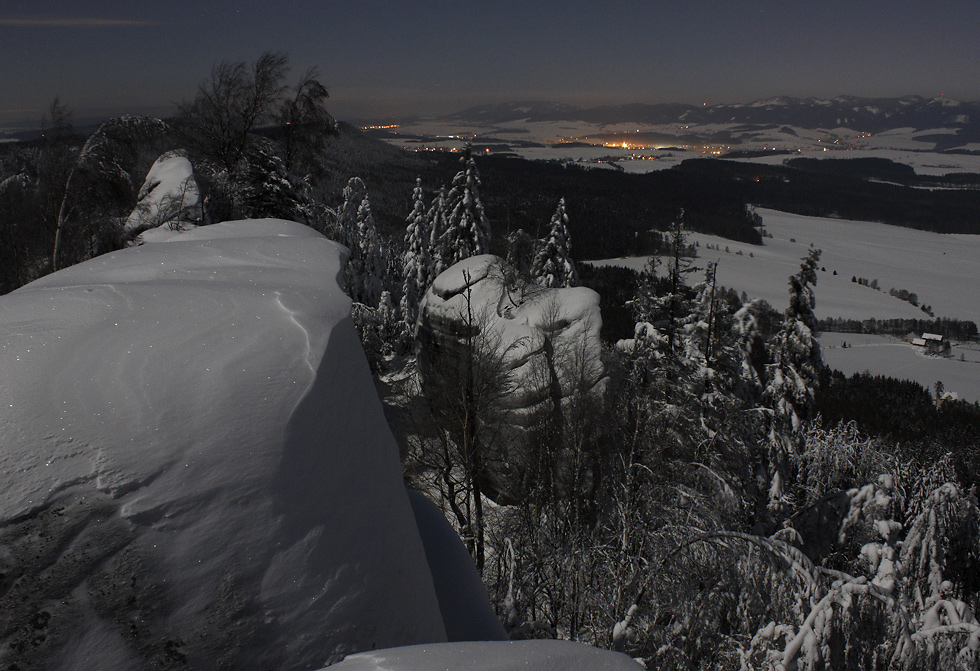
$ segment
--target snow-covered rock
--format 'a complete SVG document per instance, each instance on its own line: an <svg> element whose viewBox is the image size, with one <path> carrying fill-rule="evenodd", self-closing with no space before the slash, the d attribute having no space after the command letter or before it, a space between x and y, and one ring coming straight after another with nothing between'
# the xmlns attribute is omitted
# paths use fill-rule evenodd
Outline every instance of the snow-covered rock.
<svg viewBox="0 0 980 671"><path fill-rule="evenodd" d="M0 659L13 668L169 669L186 662L189 668L316 669L357 651L446 640L444 624L392 439L349 313L350 301L337 286L344 250L303 225L275 220L222 223L178 234L169 240L109 254L45 277L0 298L0 626Z"/></svg>
<svg viewBox="0 0 980 671"><path fill-rule="evenodd" d="M125 222L125 230L133 235L150 229L163 228L168 231L188 229L200 223L202 216L200 191L194 175L192 165L186 156L180 151L169 151L160 156L151 167L139 193L137 205ZM144 234L141 241L160 241L160 235ZM170 237L168 232L162 237Z"/></svg>
<svg viewBox="0 0 980 671"><path fill-rule="evenodd" d="M436 669L450 669L454 671L524 671L530 669L537 671L638 671L644 667L626 655L569 641L541 640L469 643L447 643L431 645L420 645L362 653L350 657L330 669L338 671L430 671Z"/></svg>
<svg viewBox="0 0 980 671"><path fill-rule="evenodd" d="M509 425L519 430L544 412L551 412L577 393L601 393L607 380L601 360L599 296L593 290L583 287L554 289L516 280L513 273L498 256L482 255L464 259L439 275L428 290L421 305L418 335L420 370L424 387L432 400L432 369L467 355L467 349L494 351L507 375L506 392L502 401ZM510 453L501 463L520 464L520 454ZM500 449L513 449L517 441L508 441L505 436Z"/></svg>

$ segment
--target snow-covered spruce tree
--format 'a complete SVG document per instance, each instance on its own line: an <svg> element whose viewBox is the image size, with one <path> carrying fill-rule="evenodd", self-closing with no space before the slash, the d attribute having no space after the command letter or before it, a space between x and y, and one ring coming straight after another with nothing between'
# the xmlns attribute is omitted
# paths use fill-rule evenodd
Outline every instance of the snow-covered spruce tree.
<svg viewBox="0 0 980 671"><path fill-rule="evenodd" d="M368 196L366 193L357 211L354 232L350 247L350 257L346 267L345 276L347 288L353 300L373 308L378 306L383 288L384 260L381 239L377 232Z"/></svg>
<svg viewBox="0 0 980 671"><path fill-rule="evenodd" d="M693 287L695 296L691 304L691 310L687 318L683 320L683 336L686 357L699 365L710 368L713 354L718 361L719 336L716 321L720 321L722 307L720 298L716 298L716 274L717 262L706 265L704 280Z"/></svg>
<svg viewBox="0 0 980 671"><path fill-rule="evenodd" d="M685 242L682 212L672 225L669 238L671 255L666 262L666 276L663 280L657 279L657 261L655 257L650 260L643 273L634 302L634 308L638 329L642 324L648 345L655 345L656 352L653 357L657 362L661 374L666 377L665 401L670 402L670 388L675 386L686 361L684 338L684 325L692 311L685 276L694 271L690 258L685 255L687 248Z"/></svg>
<svg viewBox="0 0 980 671"><path fill-rule="evenodd" d="M343 190L343 202L337 213L337 231L338 241L350 248L352 255L354 245L357 238L356 232L358 224L358 211L367 195L367 187L359 176L351 177Z"/></svg>
<svg viewBox="0 0 980 671"><path fill-rule="evenodd" d="M785 314L783 327L770 342L771 363L767 366L767 382L763 399L773 411L769 437L770 445L769 467L770 473L770 508L782 508L791 458L795 455L801 444L803 423L812 417L815 391L818 381L819 371L823 364L819 345L814 336L816 321L813 310L815 303L813 288L817 281L816 270L821 251L812 249L802 263L800 271L789 278L790 302Z"/></svg>
<svg viewBox="0 0 980 671"><path fill-rule="evenodd" d="M426 215L429 227L428 264L427 278L431 281L450 266L451 254L447 248L446 234L448 229L447 202L446 190L443 186L435 196Z"/></svg>
<svg viewBox="0 0 980 671"><path fill-rule="evenodd" d="M717 289L716 264L710 263L705 270L705 279L694 287L695 296L691 303L691 312L682 322L681 340L683 347L684 365L689 369L693 392L699 394L703 412L719 410L724 406L729 406L738 399L746 400L739 395L740 365L736 331L732 319L732 309L727 295Z"/></svg>
<svg viewBox="0 0 980 671"><path fill-rule="evenodd" d="M765 341L760 333L757 314L760 308L760 300L754 299L744 303L733 315L733 328L735 332L739 363L740 367L738 393L742 398L750 402L756 402L761 398L765 385L766 366L769 362Z"/></svg>
<svg viewBox="0 0 980 671"><path fill-rule="evenodd" d="M400 304L402 320L411 333L414 332L421 300L429 284L434 277L430 277L431 262L429 257L430 237L430 223L427 217L421 180L417 178L413 196L413 208L407 219L408 224L405 235L405 250L403 258L403 266L404 277Z"/></svg>
<svg viewBox="0 0 980 671"><path fill-rule="evenodd" d="M578 278L574 263L570 256L571 245L564 197L559 203L550 223L549 233L533 260L531 267L531 276L538 283L546 287L558 288L578 285Z"/></svg>
<svg viewBox="0 0 980 671"><path fill-rule="evenodd" d="M299 221L307 221L301 196L297 193L290 181L283 160L277 153L272 143L264 138L256 138L243 155L239 178L234 184L233 194L236 216L248 218L263 218L268 217Z"/></svg>
<svg viewBox="0 0 980 671"><path fill-rule="evenodd" d="M443 237L445 240L444 251L448 255L444 260L448 266L468 257L489 253L490 227L479 196L480 178L473 158L471 146L467 144L462 157L463 169L456 174L447 198L446 209L448 213L447 229Z"/></svg>

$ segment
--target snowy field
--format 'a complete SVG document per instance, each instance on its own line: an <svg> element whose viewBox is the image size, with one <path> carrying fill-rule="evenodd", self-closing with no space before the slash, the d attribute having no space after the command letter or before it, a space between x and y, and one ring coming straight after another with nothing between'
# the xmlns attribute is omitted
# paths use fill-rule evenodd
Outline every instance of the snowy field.
<svg viewBox="0 0 980 671"><path fill-rule="evenodd" d="M911 151L916 147L910 147L906 150L883 148L858 149L843 151L832 151L814 150L797 152L789 155L776 155L747 159L728 159L741 162L775 165L781 165L794 158L837 159L880 158L911 166L919 176L940 176L945 174L963 172L980 173L980 155L954 154L942 154L923 150Z"/></svg>
<svg viewBox="0 0 980 671"><path fill-rule="evenodd" d="M701 234L690 234L690 240L699 244L697 265L703 268L710 259L718 262L718 282L753 297L762 298L780 311L788 304L788 277L797 271L811 244L823 250L815 293L817 318L840 317L849 319L928 318L920 309L887 294L891 287L916 293L921 304L931 305L936 316L972 320L980 325L980 236L938 234L868 222L809 217L760 209L766 230L774 236L759 247ZM849 374L866 370L903 379L911 379L930 387L938 380L964 400L980 401L980 351L956 346L952 360L924 356L911 346L889 337L829 333L823 336L825 360L833 367ZM649 257L633 257L589 262L595 265L619 265L642 270ZM882 291L851 282L852 275L878 281ZM855 347L839 348L843 339ZM707 250L709 244L719 249Z"/></svg>
<svg viewBox="0 0 980 671"><path fill-rule="evenodd" d="M781 311L788 301L787 278L799 270L800 262L812 246L822 250L816 290L816 313L819 318L840 317L851 319L928 318L920 309L887 294L890 288L905 289L918 295L920 304L931 305L936 316L971 320L980 323L980 236L938 234L876 223L801 216L760 208L766 231L773 235L760 247L702 234L690 234L690 241L699 244L697 265L702 267L709 261L718 261L718 283L765 300ZM598 265L617 265L643 269L648 257L630 257L589 262ZM878 291L850 281L853 276L878 280L882 290ZM708 244L719 248L709 251Z"/></svg>
<svg viewBox="0 0 980 671"><path fill-rule="evenodd" d="M818 336L825 362L832 368L849 375L866 371L899 379L912 380L933 391L936 381L942 381L946 391L956 393L959 399L974 402L980 401L980 347L976 344L955 345L950 358L939 358L926 355L916 347L893 336L829 333ZM842 348L842 342L847 342L847 348Z"/></svg>

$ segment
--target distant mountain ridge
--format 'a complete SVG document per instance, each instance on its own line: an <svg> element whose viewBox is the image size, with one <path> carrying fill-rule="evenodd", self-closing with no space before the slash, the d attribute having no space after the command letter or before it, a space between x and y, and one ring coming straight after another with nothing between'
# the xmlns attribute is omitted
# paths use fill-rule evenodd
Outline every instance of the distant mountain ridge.
<svg viewBox="0 0 980 671"><path fill-rule="evenodd" d="M851 96L839 96L833 99L799 98L781 96L745 104L725 104L702 106L678 103L660 104L631 104L585 108L568 104L544 101L501 103L472 107L440 118L447 121L497 124L521 120L536 121L580 121L606 125L629 122L655 125L668 123L782 125L811 129L846 128L860 132L876 133L899 128L930 129L962 129L963 136L980 136L980 102L963 102L940 98L929 99L918 96L908 96L897 98L867 98Z"/></svg>

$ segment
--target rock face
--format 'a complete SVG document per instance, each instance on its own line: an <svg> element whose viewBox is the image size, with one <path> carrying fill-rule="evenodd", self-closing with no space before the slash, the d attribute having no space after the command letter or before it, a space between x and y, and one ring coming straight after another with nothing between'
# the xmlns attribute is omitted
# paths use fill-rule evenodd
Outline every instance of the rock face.
<svg viewBox="0 0 980 671"><path fill-rule="evenodd" d="M165 229L151 234L143 234L140 241L154 241L161 237L169 237L170 231L186 230L201 223L202 211L200 192L191 163L181 151L170 151L160 156L151 167L140 191L136 207L126 220L125 227L127 233L134 236L151 229Z"/></svg>
<svg viewBox="0 0 980 671"><path fill-rule="evenodd" d="M602 394L607 380L601 360L599 295L584 287L551 289L513 279L515 274L499 257L484 255L465 259L443 272L427 291L420 308L418 361L424 389L431 403L442 403L443 390L439 388L449 370L449 377L464 375L467 357L495 361L502 373L500 405L504 416L502 440L497 441L501 453L492 460L520 471L524 456L520 447L522 431L541 418L543 413L556 413L575 394ZM508 499L518 473L506 473L506 467L493 474L490 493L499 499Z"/></svg>
<svg viewBox="0 0 980 671"><path fill-rule="evenodd" d="M319 668L355 651L447 640L439 603L402 477L398 456L349 314L350 302L337 285L344 250L303 225L275 220L221 223L178 234L169 240L109 254L48 276L0 298L0 638L0 659L5 667L135 669L158 668Z"/></svg>

